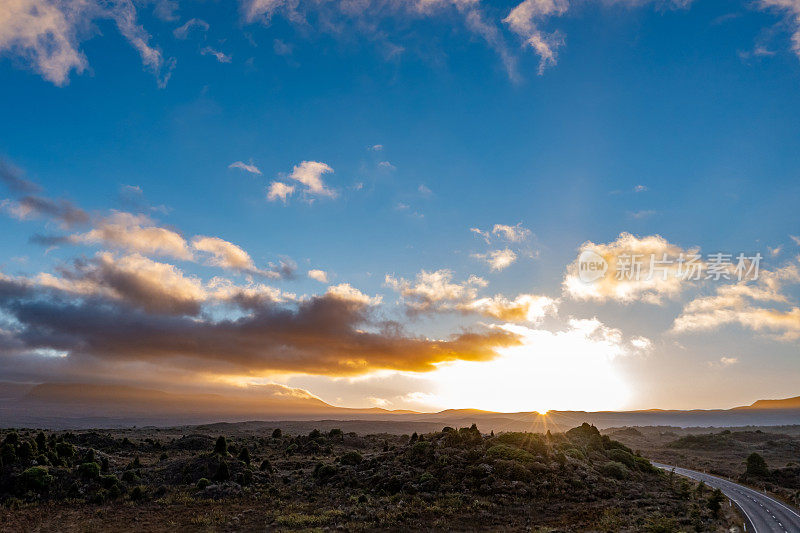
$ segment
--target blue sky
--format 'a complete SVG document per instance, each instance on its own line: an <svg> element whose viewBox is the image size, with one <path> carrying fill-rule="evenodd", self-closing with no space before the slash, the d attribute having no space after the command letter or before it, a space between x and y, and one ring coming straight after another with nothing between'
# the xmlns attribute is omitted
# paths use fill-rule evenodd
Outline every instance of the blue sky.
<svg viewBox="0 0 800 533"><path fill-rule="evenodd" d="M88 215L72 225L24 201L25 192L4 190L1 270L8 284L25 285L32 293L2 303L6 380L120 380L157 387L221 387L270 382L300 388L338 405L402 408L477 407L508 410L564 408L729 407L762 398L797 395L799 319L797 304L800 174L800 53L792 49L800 6L795 0L741 2L528 0L523 2L431 1L297 2L114 2L103 6L69 1L13 0L0 20L0 113L4 125L0 148L7 174L41 185L36 197L68 199ZM133 354L131 339L65 330L66 342L22 309L46 301L57 315L79 306L111 306L120 313L146 312L153 321L203 320L213 336L216 322L280 309L304 320L302 305L334 299L356 308L350 332L374 331L379 343L417 341L429 344L468 332L485 336L479 357L459 340L448 357L424 356L424 368L370 347L347 364L320 366L312 354L340 341L335 330L314 349L269 336L255 353L208 354L201 364L180 349L150 346L159 356ZM743 284L706 282L636 289L624 298L612 287L587 296L564 289L570 266L587 243L608 252L625 232L647 249L762 254L767 279ZM211 293L223 285L272 295L256 311ZM524 294L547 307L541 313L512 320L496 308ZM497 347L488 338L498 331L519 335L521 347ZM163 234L186 241L182 252L153 245ZM267 193L275 182L294 188L284 201ZM523 393L510 395L495 384L503 374ZM121 275L150 276L120 289ZM216 241L192 244L196 235L221 239L246 255ZM175 293L182 305L150 305ZM457 383L486 388L477 399ZM293 271L287 276L276 272L282 260ZM386 334L386 319L403 334ZM610 388L626 393L602 399ZM307 323L310 338L321 324Z"/></svg>

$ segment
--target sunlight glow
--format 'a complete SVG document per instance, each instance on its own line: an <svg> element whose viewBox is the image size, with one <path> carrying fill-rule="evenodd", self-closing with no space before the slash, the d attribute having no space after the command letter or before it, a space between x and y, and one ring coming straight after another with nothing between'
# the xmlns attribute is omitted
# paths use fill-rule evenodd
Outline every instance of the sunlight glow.
<svg viewBox="0 0 800 533"><path fill-rule="evenodd" d="M430 377L437 386L436 403L450 407L465 407L504 412L534 411L545 413L549 410L610 410L622 408L629 396L629 388L615 367L614 360L627 353L619 331L604 326L597 320L571 320L569 330L556 332L511 325L502 326L521 335L525 339L522 345L501 350L498 358L487 362L473 362L459 361L442 365Z"/></svg>

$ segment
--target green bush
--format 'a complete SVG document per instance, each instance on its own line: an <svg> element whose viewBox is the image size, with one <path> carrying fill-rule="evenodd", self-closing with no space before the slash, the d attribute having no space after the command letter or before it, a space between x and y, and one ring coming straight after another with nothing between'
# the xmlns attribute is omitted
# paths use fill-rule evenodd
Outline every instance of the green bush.
<svg viewBox="0 0 800 533"><path fill-rule="evenodd" d="M627 467L631 469L635 469L636 462L633 454L621 449L611 449L608 453L608 457L612 460L623 464Z"/></svg>
<svg viewBox="0 0 800 533"><path fill-rule="evenodd" d="M340 463L343 465L348 465L352 466L360 464L363 460L361 454L356 451L348 451L340 457Z"/></svg>
<svg viewBox="0 0 800 533"><path fill-rule="evenodd" d="M79 475L83 478L89 480L98 478L100 474L100 465L94 462L87 462L79 465L78 470Z"/></svg>
<svg viewBox="0 0 800 533"><path fill-rule="evenodd" d="M499 444L494 446L493 446L487 451L487 455L493 459L512 460L524 463L530 463L535 461L536 459L532 454L524 450L504 444Z"/></svg>
<svg viewBox="0 0 800 533"><path fill-rule="evenodd" d="M622 480L628 478L629 472L625 465L619 462L613 461L609 461L600 467L600 471L604 476Z"/></svg>
<svg viewBox="0 0 800 533"><path fill-rule="evenodd" d="M211 483L210 479L205 478L201 478L197 483L196 485L198 489L202 490L208 487Z"/></svg>
<svg viewBox="0 0 800 533"><path fill-rule="evenodd" d="M20 476L20 480L23 490L31 490L38 491L45 490L53 482L53 477L48 472L48 470L40 466L34 466L24 471Z"/></svg>
<svg viewBox="0 0 800 533"><path fill-rule="evenodd" d="M326 464L318 463L315 468L313 476L321 481L325 481L337 474L338 470L336 466L331 464Z"/></svg>

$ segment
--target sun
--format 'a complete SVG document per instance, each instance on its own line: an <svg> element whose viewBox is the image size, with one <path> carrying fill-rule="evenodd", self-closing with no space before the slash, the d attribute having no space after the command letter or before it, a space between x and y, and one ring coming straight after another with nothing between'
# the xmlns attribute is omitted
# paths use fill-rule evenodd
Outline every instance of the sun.
<svg viewBox="0 0 800 533"><path fill-rule="evenodd" d="M449 408L473 408L502 412L536 411L543 414L551 410L615 410L623 407L629 395L628 385L621 376L614 360L624 353L619 339L599 333L600 324L574 324L566 331L554 332L513 326L515 332L521 334L524 340L522 345L498 350L498 357L490 361L478 362L458 361L441 365L430 377L435 384L438 403Z"/></svg>

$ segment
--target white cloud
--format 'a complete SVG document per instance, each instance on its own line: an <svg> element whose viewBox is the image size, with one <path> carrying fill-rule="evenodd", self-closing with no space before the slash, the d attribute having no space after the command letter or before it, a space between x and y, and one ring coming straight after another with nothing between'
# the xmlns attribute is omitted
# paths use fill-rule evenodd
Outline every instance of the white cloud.
<svg viewBox="0 0 800 533"><path fill-rule="evenodd" d="M294 191L296 187L283 183L284 182L273 181L268 188L267 198L271 201L281 200L285 203L287 199Z"/></svg>
<svg viewBox="0 0 800 533"><path fill-rule="evenodd" d="M173 30L173 34L175 38L183 40L187 39L192 30L196 28L200 31L204 32L209 30L209 24L203 20L196 18L192 18L181 26Z"/></svg>
<svg viewBox="0 0 800 533"><path fill-rule="evenodd" d="M520 242L526 240L531 235L531 231L528 229L523 227L521 222L513 226L500 224L495 224L492 230L492 233L501 237L508 241L515 242Z"/></svg>
<svg viewBox="0 0 800 533"><path fill-rule="evenodd" d="M237 161L231 164L227 167L230 168L240 169L253 174L262 175L261 170L251 162L252 163L245 163L241 161Z"/></svg>
<svg viewBox="0 0 800 533"><path fill-rule="evenodd" d="M317 196L325 196L335 198L338 194L327 187L322 178L323 174L333 173L333 169L325 163L313 161L304 161L294 167L292 172L288 177L306 186L305 193Z"/></svg>
<svg viewBox="0 0 800 533"><path fill-rule="evenodd" d="M452 270L442 269L431 272L422 270L413 282L402 278L398 278L387 274L385 278L385 284L400 294L409 306L417 310L429 310L435 308L437 304L444 301L455 302L465 302L473 300L477 297L477 288L484 287L488 284L484 279L477 276L470 276L464 283L454 283Z"/></svg>
<svg viewBox="0 0 800 533"><path fill-rule="evenodd" d="M381 303L382 297L378 295L371 297L358 290L347 283L342 283L337 285L329 287L326 294L341 299L354 302L360 304L375 306Z"/></svg>
<svg viewBox="0 0 800 533"><path fill-rule="evenodd" d="M644 185L639 184L634 187L634 192L646 192L648 189L648 187Z"/></svg>
<svg viewBox="0 0 800 533"><path fill-rule="evenodd" d="M526 44L532 47L540 58L539 69L539 75L549 66L555 65L557 61L557 50L565 41L559 33L545 33L540 28L541 23L547 18L553 16L559 16L566 12L569 7L569 0L525 0L515 7L504 20L511 30L522 38Z"/></svg>
<svg viewBox="0 0 800 533"><path fill-rule="evenodd" d="M800 246L800 237L792 235L790 235L790 237L794 243Z"/></svg>
<svg viewBox="0 0 800 533"><path fill-rule="evenodd" d="M88 62L80 47L81 40L92 37L91 22L97 19L110 19L114 21L119 32L138 52L145 67L154 73L160 86L165 86L174 65L174 59L165 59L160 50L150 44L150 36L137 21L136 9L132 0L119 0L110 3L93 0L63 0L56 2L48 0L4 0L0 14L0 52L21 58L44 78L58 86L67 85L72 70L80 74L88 68Z"/></svg>
<svg viewBox="0 0 800 533"><path fill-rule="evenodd" d="M800 338L800 308L791 304L783 289L786 284L800 284L800 272L796 264L790 264L775 271L761 270L758 280L738 282L717 287L714 295L694 299L685 305L680 316L673 322L672 332L677 333L714 330L726 325L736 325L756 331L769 333L784 341L794 341Z"/></svg>
<svg viewBox="0 0 800 533"><path fill-rule="evenodd" d="M208 46L207 46L200 50L201 55L210 55L216 58L218 62L223 63L230 63L232 59L231 56Z"/></svg>
<svg viewBox="0 0 800 533"><path fill-rule="evenodd" d="M515 262L518 256L510 248L506 248L501 250L494 250L484 254L473 254L473 257L485 261L490 267L492 271L499 271L503 270Z"/></svg>
<svg viewBox="0 0 800 533"><path fill-rule="evenodd" d="M772 9L784 13L787 21L792 30L791 43L791 49L800 59L800 0L759 0L759 4L762 9Z"/></svg>
<svg viewBox="0 0 800 533"><path fill-rule="evenodd" d="M175 231L157 226L149 217L123 212L114 212L109 216L100 220L93 229L85 233L72 236L68 240L73 243L94 244L101 244L146 254L150 254L173 257L177 259L192 260L193 255L185 239Z"/></svg>
<svg viewBox="0 0 800 533"><path fill-rule="evenodd" d="M396 170L396 167L393 165L388 161L382 161L377 164L381 167L390 170Z"/></svg>
<svg viewBox="0 0 800 533"><path fill-rule="evenodd" d="M212 255L208 260L208 264L222 268L246 271L252 272L257 270L251 258L247 252L238 246L218 237L197 236L192 239L192 245L195 250Z"/></svg>
<svg viewBox="0 0 800 533"><path fill-rule="evenodd" d="M575 299L600 301L613 300L624 302L642 301L655 304L662 304L665 298L674 298L692 284L687 278L689 273L688 261L682 265L677 261L682 255L686 258L697 253L697 249L685 250L670 243L660 235L637 237L628 233L621 233L615 241L606 244L584 243L579 250L579 255L584 252L591 251L599 255L607 262L608 268L604 276L592 282L583 282L579 275L579 263L577 259L569 265L563 282L564 292ZM634 255L640 267L638 275L619 275L628 272L626 265L633 263ZM649 262L651 257L660 262L665 257L673 263L664 265ZM698 266L702 266L703 262L698 262Z"/></svg>
<svg viewBox="0 0 800 533"><path fill-rule="evenodd" d="M381 144L376 144L370 147L370 150L375 151L382 151L384 148L385 147Z"/></svg>
<svg viewBox="0 0 800 533"><path fill-rule="evenodd" d="M501 320L518 322L522 321L537 322L549 314L555 314L558 304L554 299L544 296L529 294L520 294L512 301L501 295L476 299L477 300L454 306L455 310L472 311Z"/></svg>
<svg viewBox="0 0 800 533"><path fill-rule="evenodd" d="M307 274L309 278L318 281L322 283L328 283L328 275L325 271L317 269L309 270Z"/></svg>

